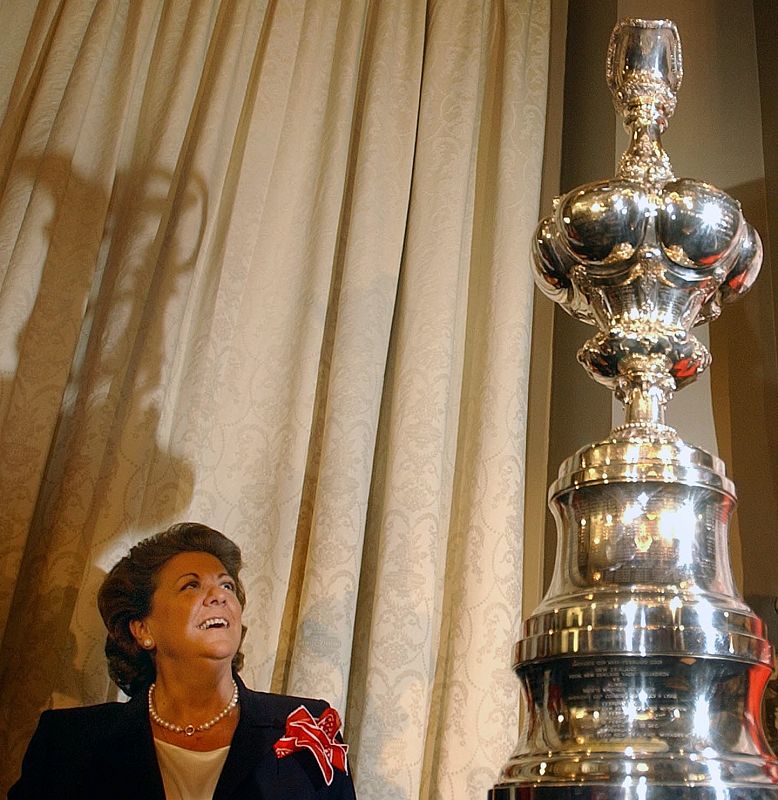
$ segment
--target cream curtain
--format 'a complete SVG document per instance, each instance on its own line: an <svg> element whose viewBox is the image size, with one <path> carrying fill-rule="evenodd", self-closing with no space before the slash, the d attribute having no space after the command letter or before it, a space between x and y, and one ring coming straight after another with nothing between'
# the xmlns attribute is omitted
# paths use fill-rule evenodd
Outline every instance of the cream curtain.
<svg viewBox="0 0 778 800"><path fill-rule="evenodd" d="M532 292L526 256L539 201L550 0L41 0L0 0L0 570L0 725L3 792L12 780L40 709L112 698L94 595L105 570L136 540L177 520L198 519L224 531L243 547L248 595L245 679L256 688L326 697L344 713L359 797L369 798L483 798L516 739L518 686L509 665L520 609L524 425Z"/></svg>

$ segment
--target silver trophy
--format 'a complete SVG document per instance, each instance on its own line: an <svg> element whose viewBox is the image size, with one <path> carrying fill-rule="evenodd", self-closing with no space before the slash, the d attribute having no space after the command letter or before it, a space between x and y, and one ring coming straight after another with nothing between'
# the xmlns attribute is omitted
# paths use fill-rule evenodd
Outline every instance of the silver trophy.
<svg viewBox="0 0 778 800"><path fill-rule="evenodd" d="M664 421L664 409L673 392L695 379L711 362L708 351L690 332L692 326L717 318L723 305L749 290L759 270L763 253L759 236L744 219L738 202L712 185L675 176L661 142L683 76L680 40L673 22L626 19L614 27L607 56L607 81L631 138L615 179L581 186L555 201L554 213L539 224L532 256L540 289L571 314L599 330L579 351L578 359L594 379L610 387L626 407L626 421L604 440L581 449L562 464L549 501L559 531L554 579L543 602L525 624L513 661L529 707L519 744L489 795L492 800L775 800L778 796L778 764L763 735L760 711L764 688L772 672L773 656L762 621L744 604L732 579L726 536L736 494L720 459L684 441Z"/></svg>

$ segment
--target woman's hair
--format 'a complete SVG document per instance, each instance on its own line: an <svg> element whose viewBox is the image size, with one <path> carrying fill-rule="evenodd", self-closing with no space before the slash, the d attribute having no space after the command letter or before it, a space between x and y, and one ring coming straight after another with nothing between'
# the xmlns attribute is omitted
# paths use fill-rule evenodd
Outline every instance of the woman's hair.
<svg viewBox="0 0 778 800"><path fill-rule="evenodd" d="M180 553L197 552L209 553L219 559L235 583L236 595L241 607L245 606L245 590L238 576L242 564L240 548L220 532L198 523L184 522L175 525L136 544L110 571L103 582L98 594L98 607L108 632L105 647L110 678L130 697L155 681L156 671L154 660L150 652L139 646L130 630L130 621L145 619L151 611L152 596L157 587L157 578L160 570L169 559ZM239 648L231 664L235 673L242 668L244 656ZM242 625L241 646L247 629Z"/></svg>

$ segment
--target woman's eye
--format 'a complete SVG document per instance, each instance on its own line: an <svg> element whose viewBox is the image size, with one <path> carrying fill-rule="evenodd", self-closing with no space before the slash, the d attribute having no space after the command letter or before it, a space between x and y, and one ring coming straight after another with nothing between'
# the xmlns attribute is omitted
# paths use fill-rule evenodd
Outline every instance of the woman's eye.
<svg viewBox="0 0 778 800"><path fill-rule="evenodd" d="M230 581L226 581L222 583L223 587L232 592L235 592L235 584Z"/></svg>
<svg viewBox="0 0 778 800"><path fill-rule="evenodd" d="M197 588L198 584L198 582L194 580L192 580L182 585L182 590L192 588Z"/></svg>

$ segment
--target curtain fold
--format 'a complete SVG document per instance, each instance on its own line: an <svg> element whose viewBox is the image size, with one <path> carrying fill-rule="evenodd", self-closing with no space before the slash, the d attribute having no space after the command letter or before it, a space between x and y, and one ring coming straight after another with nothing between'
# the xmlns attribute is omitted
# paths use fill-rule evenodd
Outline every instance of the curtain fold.
<svg viewBox="0 0 778 800"><path fill-rule="evenodd" d="M325 697L343 712L360 798L480 798L493 782L516 737L518 686L509 666L520 613L524 428L532 289L527 257L539 196L547 68L549 0L282 1L43 0L20 15L13 0L0 1L0 22L9 41L0 76L2 187L0 203L0 730L7 789L41 708L100 701L115 696L106 675L95 595L105 571L137 540L175 521L194 518L222 530L243 548L248 599L245 678L256 688Z"/></svg>

